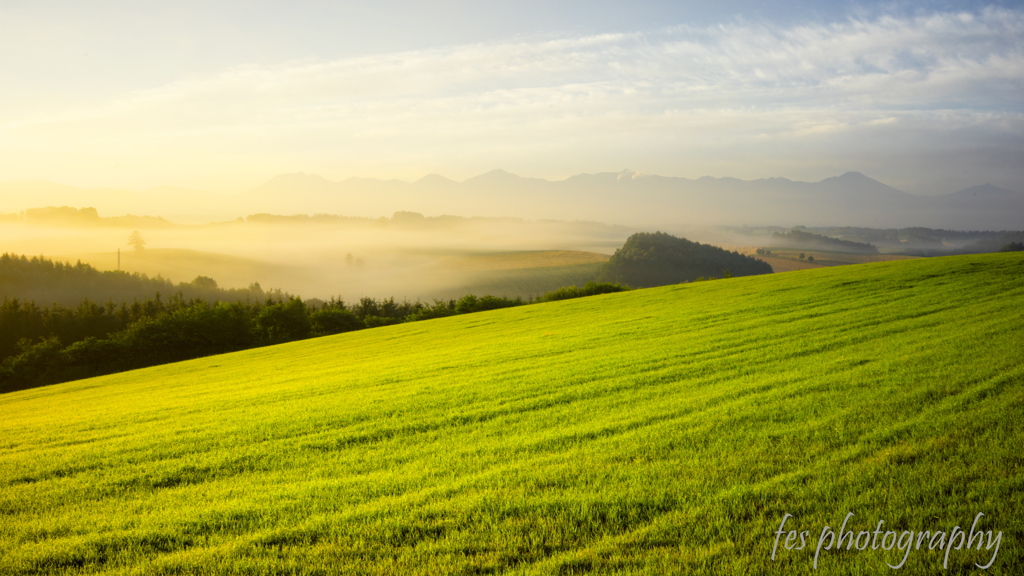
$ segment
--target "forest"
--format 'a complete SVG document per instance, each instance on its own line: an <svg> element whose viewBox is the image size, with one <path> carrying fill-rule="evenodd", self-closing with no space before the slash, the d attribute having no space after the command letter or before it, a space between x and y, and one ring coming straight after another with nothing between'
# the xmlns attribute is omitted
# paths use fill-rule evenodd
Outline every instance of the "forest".
<svg viewBox="0 0 1024 576"><path fill-rule="evenodd" d="M717 247L672 236L662 232L638 233L630 236L622 247L616 251L607 263L599 278L604 282L621 283L636 288L651 287L721 277L742 276L773 273L771 266L761 260Z"/></svg>

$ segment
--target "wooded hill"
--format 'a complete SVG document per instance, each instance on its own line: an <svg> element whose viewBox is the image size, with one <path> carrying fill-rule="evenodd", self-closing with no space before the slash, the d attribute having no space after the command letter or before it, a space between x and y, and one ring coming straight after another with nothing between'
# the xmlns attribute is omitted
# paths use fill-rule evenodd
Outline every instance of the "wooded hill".
<svg viewBox="0 0 1024 576"><path fill-rule="evenodd" d="M717 247L676 237L660 232L650 233L638 233L630 236L622 248L618 249L607 263L600 276L603 281L621 283L634 287L652 287L718 277L743 276L772 273L772 267L761 260Z"/></svg>

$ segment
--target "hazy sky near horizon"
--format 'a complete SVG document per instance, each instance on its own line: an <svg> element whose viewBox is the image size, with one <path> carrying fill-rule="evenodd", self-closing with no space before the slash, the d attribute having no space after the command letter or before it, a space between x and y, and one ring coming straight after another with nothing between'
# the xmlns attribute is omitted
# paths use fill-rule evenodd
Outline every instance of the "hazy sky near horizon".
<svg viewBox="0 0 1024 576"><path fill-rule="evenodd" d="M523 176L559 179L578 173L632 170L669 176L783 177L814 181L855 169L911 193L947 193L986 182L1024 192L1024 7L1021 2L940 1L835 3L726 0L708 2L519 1L511 4L461 1L293 2L7 1L0 0L0 180L45 179L78 186L143 189L164 184L227 192L249 189L280 173L307 172L338 180L353 176L412 180L435 172L460 181L498 167Z"/></svg>

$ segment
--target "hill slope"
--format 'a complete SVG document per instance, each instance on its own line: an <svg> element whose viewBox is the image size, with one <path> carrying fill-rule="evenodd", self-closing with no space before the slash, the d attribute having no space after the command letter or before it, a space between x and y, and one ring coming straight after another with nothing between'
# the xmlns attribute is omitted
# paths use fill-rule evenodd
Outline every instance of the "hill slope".
<svg viewBox="0 0 1024 576"><path fill-rule="evenodd" d="M887 262L665 287L396 326L242 352L0 396L0 574L104 573L117 574L256 573L362 574L811 573L819 533L854 513L847 529L908 531L966 529L980 512L979 529L1002 532L1000 550L950 550L949 572L966 571L995 557L988 574L1010 574L1021 568L1024 419L1024 256L1000 254ZM902 550L822 550L816 574L880 573L901 562ZM945 554L925 547L906 551L906 573L940 572ZM809 531L806 549L786 549L784 535L771 559L776 529L788 512L787 530Z"/></svg>

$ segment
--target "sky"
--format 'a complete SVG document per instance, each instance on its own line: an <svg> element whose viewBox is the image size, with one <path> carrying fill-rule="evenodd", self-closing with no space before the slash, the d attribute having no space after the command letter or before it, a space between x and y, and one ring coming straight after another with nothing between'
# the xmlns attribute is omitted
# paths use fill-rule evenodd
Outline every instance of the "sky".
<svg viewBox="0 0 1024 576"><path fill-rule="evenodd" d="M77 186L140 189L168 185L220 192L245 191L281 173L306 172L337 180L355 176L412 181L433 172L459 181L498 168L524 176L556 180L580 173L615 172L625 169L666 176L759 178L776 177L813 181L855 170L914 194L942 194L986 183L1024 192L1024 2L889 2L755 1L470 1L132 1L0 0L0 180L41 179Z"/></svg>

